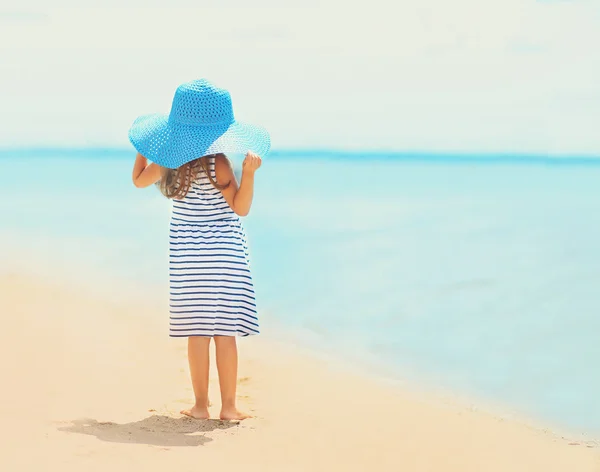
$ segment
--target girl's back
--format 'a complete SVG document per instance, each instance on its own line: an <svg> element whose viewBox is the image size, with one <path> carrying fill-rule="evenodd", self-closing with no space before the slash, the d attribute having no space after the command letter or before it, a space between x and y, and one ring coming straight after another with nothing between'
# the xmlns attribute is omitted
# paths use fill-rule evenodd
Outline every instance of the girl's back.
<svg viewBox="0 0 600 472"><path fill-rule="evenodd" d="M216 188L213 182L216 181L215 164L215 158L211 156L208 160L209 171L212 181L204 171L200 172L199 176L192 183L186 195L179 199L173 199L173 205L172 218L173 222L198 223L223 220L237 220L238 217L228 204L220 190Z"/></svg>

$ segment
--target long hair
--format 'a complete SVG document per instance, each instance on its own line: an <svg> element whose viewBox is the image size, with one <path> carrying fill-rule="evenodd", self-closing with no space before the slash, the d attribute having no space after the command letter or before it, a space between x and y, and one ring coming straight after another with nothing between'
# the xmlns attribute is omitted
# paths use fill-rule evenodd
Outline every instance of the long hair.
<svg viewBox="0 0 600 472"><path fill-rule="evenodd" d="M230 184L222 185L218 184L211 174L210 169L210 161L218 156L227 157L223 154L215 154L201 157L187 163L176 169L163 168L161 178L157 183L160 190L163 195L170 199L181 199L186 196L192 184L204 173L208 178L212 185L219 190L227 188Z"/></svg>

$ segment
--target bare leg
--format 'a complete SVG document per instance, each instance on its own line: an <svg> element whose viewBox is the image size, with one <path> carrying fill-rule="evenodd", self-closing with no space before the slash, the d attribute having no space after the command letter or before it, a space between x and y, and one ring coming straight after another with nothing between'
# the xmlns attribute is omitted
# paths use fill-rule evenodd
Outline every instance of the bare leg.
<svg viewBox="0 0 600 472"><path fill-rule="evenodd" d="M238 359L236 339L234 336L215 336L216 356L222 403L220 418L224 420L243 420L251 416L237 410L236 403L237 373L238 363Z"/></svg>
<svg viewBox="0 0 600 472"><path fill-rule="evenodd" d="M191 409L181 411L182 414L198 419L208 419L209 415L208 406L209 406L208 397L209 371L209 355L210 337L190 336L188 339L188 358L192 382L195 398L195 404Z"/></svg>

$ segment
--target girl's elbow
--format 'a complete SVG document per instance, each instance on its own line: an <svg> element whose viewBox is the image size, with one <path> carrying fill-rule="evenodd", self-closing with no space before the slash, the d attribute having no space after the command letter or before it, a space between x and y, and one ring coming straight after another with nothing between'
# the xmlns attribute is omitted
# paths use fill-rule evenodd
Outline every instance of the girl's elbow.
<svg viewBox="0 0 600 472"><path fill-rule="evenodd" d="M249 215L250 209L234 209L234 211L237 215L241 217L245 217Z"/></svg>
<svg viewBox="0 0 600 472"><path fill-rule="evenodd" d="M148 187L139 179L133 179L133 185L137 188L143 188Z"/></svg>

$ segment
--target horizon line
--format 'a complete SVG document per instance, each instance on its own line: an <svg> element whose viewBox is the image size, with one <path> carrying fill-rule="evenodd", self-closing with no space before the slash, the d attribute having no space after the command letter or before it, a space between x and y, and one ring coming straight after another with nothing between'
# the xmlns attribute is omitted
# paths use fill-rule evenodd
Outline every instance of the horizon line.
<svg viewBox="0 0 600 472"><path fill-rule="evenodd" d="M588 161L600 160L600 153L553 153L510 151L469 151L451 150L445 151L377 149L348 149L322 148L280 148L272 149L267 156L282 156L297 157L315 155L332 158L339 157L357 157L366 154L376 158L390 158L428 160L443 159L489 161L493 160L516 161L571 161ZM0 155L10 153L29 154L39 152L73 154L91 152L124 153L136 153L135 149L131 147L103 146L83 147L37 146L22 146L20 147L0 147Z"/></svg>

